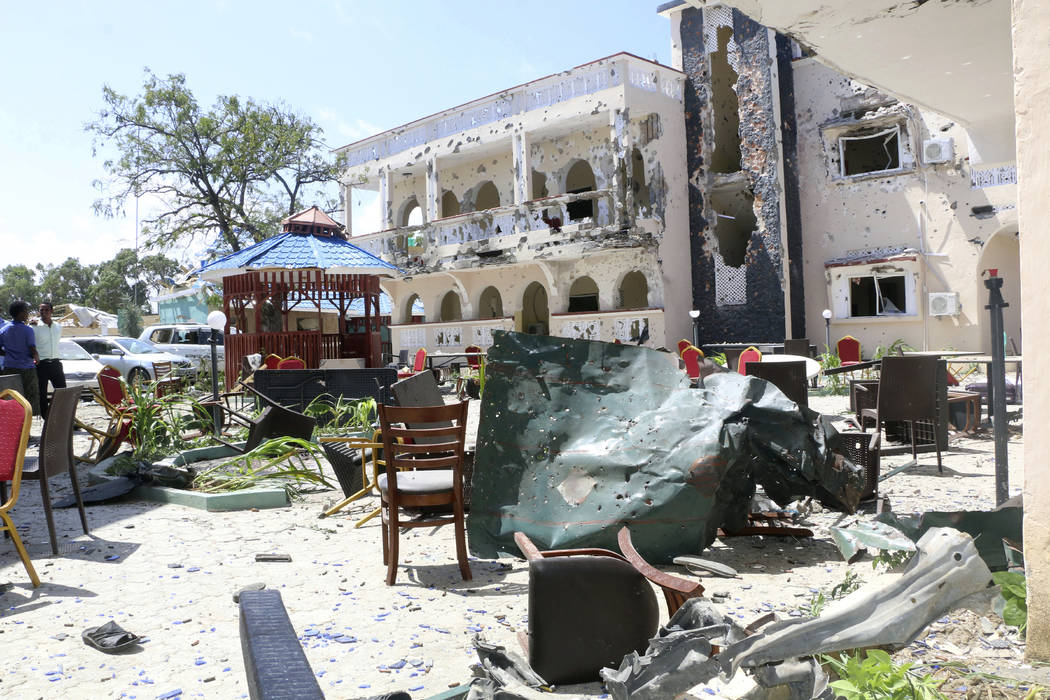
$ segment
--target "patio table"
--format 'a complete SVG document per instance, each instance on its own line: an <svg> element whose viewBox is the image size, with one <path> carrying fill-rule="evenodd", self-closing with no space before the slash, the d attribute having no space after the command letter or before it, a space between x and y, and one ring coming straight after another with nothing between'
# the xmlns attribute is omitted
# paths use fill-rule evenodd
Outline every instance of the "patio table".
<svg viewBox="0 0 1050 700"><path fill-rule="evenodd" d="M806 368L807 379L811 379L820 373L820 364L814 359L802 356L783 354L763 354L761 361L773 363L778 362L805 362Z"/></svg>
<svg viewBox="0 0 1050 700"><path fill-rule="evenodd" d="M427 363L428 369L442 368L451 364L453 360L460 358L469 359L467 358L476 357L480 358L485 356L486 352L459 352L457 353L433 353L427 355ZM443 362L435 363L435 360L443 360Z"/></svg>

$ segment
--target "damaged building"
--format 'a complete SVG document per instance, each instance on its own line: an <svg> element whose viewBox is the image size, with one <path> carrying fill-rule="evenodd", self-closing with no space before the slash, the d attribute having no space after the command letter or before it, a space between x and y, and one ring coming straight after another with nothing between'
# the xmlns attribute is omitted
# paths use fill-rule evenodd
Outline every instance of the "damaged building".
<svg viewBox="0 0 1050 700"><path fill-rule="evenodd" d="M342 181L353 242L401 268L402 274L382 284L393 300L391 339L394 350L426 348L431 352L460 352L470 345L489 347L493 329L667 347L690 332L691 274L688 256L681 254L688 246L683 105L685 77L679 70L621 53L454 107L338 149L347 164ZM349 204L356 187L378 191L383 231L353 231Z"/></svg>
<svg viewBox="0 0 1050 700"><path fill-rule="evenodd" d="M866 355L899 339L916 348L989 348L982 272L995 269L1004 280L1004 331L1020 352L1020 300L1016 176L1012 155L975 147L962 123L903 102L828 68L793 41L728 6L701 0L667 2L657 10L671 21L672 64L686 74L685 115L690 257L692 261L693 307L700 311L700 335L703 342L778 341L791 336L823 341L823 309L831 310L831 340L850 334L860 339Z"/></svg>

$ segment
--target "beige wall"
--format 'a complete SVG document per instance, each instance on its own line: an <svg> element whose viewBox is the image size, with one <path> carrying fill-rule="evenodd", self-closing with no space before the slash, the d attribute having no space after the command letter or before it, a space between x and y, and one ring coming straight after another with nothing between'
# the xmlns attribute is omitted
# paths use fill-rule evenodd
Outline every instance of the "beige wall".
<svg viewBox="0 0 1050 700"><path fill-rule="evenodd" d="M948 119L904 105L892 108L901 116L913 161L901 174L845 178L839 177L836 126L843 112L863 104L874 92L810 58L794 62L799 149L799 175L804 247L804 276L807 328L812 339L823 335L822 309L831 308L837 312L832 322L832 341L848 333L861 340L865 355L900 338L914 347L988 350L986 294L979 271L999 266L1006 294L1018 295L1017 263L1003 257L1010 249L1004 233L1016 226L1016 185L971 189L966 131ZM836 277L853 275L852 268L824 268L825 261L859 250L903 245L924 252L915 264L902 267L916 282L914 315L858 319L840 318L842 302L835 308ZM946 164L924 164L921 154L923 140L931 138L952 138L955 157ZM956 316L928 316L927 293L957 291L962 311ZM1007 309L1007 330L1020 346L1018 316ZM983 219L973 214L972 208L991 205L995 211Z"/></svg>
<svg viewBox="0 0 1050 700"><path fill-rule="evenodd" d="M1045 307L1050 295L1050 238L1046 234L1050 227L1047 205L1050 200L1050 152L1046 147L1045 115L1050 113L1050 56L1045 47L1050 32L1050 6L1039 0L1013 0L1012 8L1016 125L1016 138L1020 187L1021 265L1025 303L1022 310L1024 329L1030 347L1041 348L1050 343L1050 316ZM1026 424L1034 429L1026 430L1024 446L1024 502L1025 506L1024 541L1028 579L1028 626L1025 655L1032 660L1050 661L1050 481L1048 477L1047 456L1050 452L1050 434L1044 428L1050 421L1050 373L1046 356L1032 353L1025 367L1024 411Z"/></svg>

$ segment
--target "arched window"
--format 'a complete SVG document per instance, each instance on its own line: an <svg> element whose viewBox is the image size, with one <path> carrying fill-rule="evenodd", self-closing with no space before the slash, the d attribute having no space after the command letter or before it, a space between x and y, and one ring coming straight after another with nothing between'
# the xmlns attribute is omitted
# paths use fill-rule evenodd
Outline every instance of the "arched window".
<svg viewBox="0 0 1050 700"><path fill-rule="evenodd" d="M441 203L441 217L445 217L454 216L460 213L460 203L452 191L445 190L442 196Z"/></svg>
<svg viewBox="0 0 1050 700"><path fill-rule="evenodd" d="M632 151L632 187L634 199L635 214L642 217L650 216L652 211L650 189L645 179L645 165L643 157L639 149L635 147Z"/></svg>
<svg viewBox="0 0 1050 700"><path fill-rule="evenodd" d="M577 279L572 283L569 294L569 299L568 312L586 312L599 310L598 292L598 288L593 279L588 276L584 276Z"/></svg>
<svg viewBox="0 0 1050 700"><path fill-rule="evenodd" d="M619 289L619 309L639 309L648 307L648 286L647 281L643 273L639 271L632 271L625 275L621 282Z"/></svg>
<svg viewBox="0 0 1050 700"><path fill-rule="evenodd" d="M490 286L482 291L479 302L478 317L481 319L503 318L503 308L501 294L495 286Z"/></svg>
<svg viewBox="0 0 1050 700"><path fill-rule="evenodd" d="M399 218L398 227L422 225L423 221L423 213L415 196L411 196L403 205L401 211L401 215Z"/></svg>
<svg viewBox="0 0 1050 700"><path fill-rule="evenodd" d="M443 322L462 320L461 304L459 295L454 291L448 291L442 299L440 309L440 320Z"/></svg>
<svg viewBox="0 0 1050 700"><path fill-rule="evenodd" d="M545 288L538 282L531 282L524 291L522 301L522 328L527 333L537 335L549 335L549 317L548 298Z"/></svg>
<svg viewBox="0 0 1050 700"><path fill-rule="evenodd" d="M566 193L573 194L596 191L596 180L591 166L585 160L578 160L571 167L566 177ZM584 200L570 203L566 207L569 221L577 221L594 217L594 205L593 200Z"/></svg>
<svg viewBox="0 0 1050 700"><path fill-rule="evenodd" d="M500 195L498 190L494 184L490 181L486 181L478 187L474 202L474 211L482 211L488 209L496 208L500 206Z"/></svg>
<svg viewBox="0 0 1050 700"><path fill-rule="evenodd" d="M405 324L416 322L416 318L422 319L424 316L421 300L418 294L412 294L405 304L402 317Z"/></svg>

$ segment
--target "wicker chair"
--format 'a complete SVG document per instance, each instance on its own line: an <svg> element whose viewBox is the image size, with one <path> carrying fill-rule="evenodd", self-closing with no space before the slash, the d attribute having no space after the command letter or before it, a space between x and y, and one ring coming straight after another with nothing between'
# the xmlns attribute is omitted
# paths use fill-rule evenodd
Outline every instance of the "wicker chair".
<svg viewBox="0 0 1050 700"><path fill-rule="evenodd" d="M763 379L771 383L779 389L791 400L800 406L808 406L808 394L806 370L806 364L803 360L792 362L749 362L746 366L746 374Z"/></svg>

